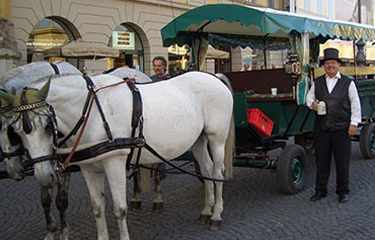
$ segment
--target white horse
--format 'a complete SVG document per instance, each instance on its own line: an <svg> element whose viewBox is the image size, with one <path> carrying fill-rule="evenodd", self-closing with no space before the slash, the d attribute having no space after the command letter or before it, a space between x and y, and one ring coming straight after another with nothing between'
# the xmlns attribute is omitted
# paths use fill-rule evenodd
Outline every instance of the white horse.
<svg viewBox="0 0 375 240"><path fill-rule="evenodd" d="M51 212L52 194L53 186L57 185L56 205L60 213L61 229L61 239L68 239L68 229L65 220L65 213L68 206L68 194L69 174L65 174L62 178L58 179L55 174L50 174L52 169L44 170L46 169L35 167L35 176L39 183L41 188L41 201L44 211L48 232L45 238L47 240L51 240L55 239L57 228ZM6 73L0 80L0 84L8 91L19 91L23 88L37 81L42 78L49 77L53 77L58 75L77 74L81 74L79 70L72 65L66 62L58 62L54 63L42 62L36 62L15 68ZM21 141L12 128L2 127L0 131L0 146L4 153L12 153L21 147ZM24 177L24 166L23 164L27 159L24 154L5 159L6 169L11 178L17 180L22 180ZM2 101L1 108L6 107L6 102Z"/></svg>
<svg viewBox="0 0 375 240"><path fill-rule="evenodd" d="M142 72L135 69L130 68L126 66L122 67L108 70L103 73L118 77L122 79L126 78L135 79L135 82L138 83L148 83L152 82L151 78Z"/></svg>
<svg viewBox="0 0 375 240"><path fill-rule="evenodd" d="M166 159L173 159L192 148L194 155L198 161L203 175L209 177L217 179L223 179L224 165L224 150L232 115L233 101L231 93L225 85L215 77L205 73L191 72L179 76L167 81L144 85L138 85L143 101L144 135L147 143ZM75 163L80 166L89 190L93 209L97 224L98 240L108 239L108 233L105 215L104 190L104 176L108 181L114 205L114 213L118 221L121 240L129 240L126 218L127 214L126 188L126 156L130 153L129 149L120 149L101 155L89 160ZM29 87L42 89L38 92L32 89L25 91L24 97L1 93L1 98L12 103L18 109L25 101L29 104L46 101L55 110L59 131L66 135L75 125L81 115L87 93L85 81L78 81L76 76L68 76L49 83L48 79L38 84L33 84ZM45 128L51 120L52 113L51 108L42 105L30 110L26 110L21 112L15 111L7 123L12 125L21 138L24 145L29 151L31 158L36 158L52 154L53 139L50 133ZM132 101L132 95L128 87L118 86L104 89L97 94L100 100L114 138L131 137ZM219 181L214 184L212 181L205 181L205 203L201 215L210 216L212 224L216 225L222 221L223 201L222 197L223 183ZM107 136L105 131L97 108L93 107L90 117L80 143L82 148L106 140ZM119 78L107 75L102 75L92 78L97 88L120 82ZM156 157L144 149L140 164L147 164L156 163ZM51 165L49 161L36 163L35 165ZM25 124L33 127L25 131ZM212 158L208 151L208 144Z"/></svg>

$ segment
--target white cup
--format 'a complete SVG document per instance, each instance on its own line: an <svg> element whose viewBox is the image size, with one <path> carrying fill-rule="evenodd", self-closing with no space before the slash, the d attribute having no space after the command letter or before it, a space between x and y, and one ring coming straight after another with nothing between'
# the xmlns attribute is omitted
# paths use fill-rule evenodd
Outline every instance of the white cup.
<svg viewBox="0 0 375 240"><path fill-rule="evenodd" d="M271 88L271 94L274 96L278 95L277 94L277 88Z"/></svg>
<svg viewBox="0 0 375 240"><path fill-rule="evenodd" d="M327 113L326 109L326 105L324 101L319 101L317 108L317 114L320 115L326 115Z"/></svg>

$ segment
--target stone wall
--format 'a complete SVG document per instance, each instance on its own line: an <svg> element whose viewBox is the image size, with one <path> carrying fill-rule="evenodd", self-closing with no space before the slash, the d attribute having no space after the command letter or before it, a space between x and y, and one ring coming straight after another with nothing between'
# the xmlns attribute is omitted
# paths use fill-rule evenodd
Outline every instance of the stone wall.
<svg viewBox="0 0 375 240"><path fill-rule="evenodd" d="M14 29L14 24L7 20L8 19L0 18L0 30L1 28L0 35L0 48L10 49L16 51L17 49L17 43L15 38Z"/></svg>

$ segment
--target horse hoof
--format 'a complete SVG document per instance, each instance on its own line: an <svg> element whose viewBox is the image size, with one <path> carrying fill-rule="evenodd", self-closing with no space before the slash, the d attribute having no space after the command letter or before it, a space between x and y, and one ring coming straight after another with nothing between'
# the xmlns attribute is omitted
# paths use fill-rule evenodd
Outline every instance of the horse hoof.
<svg viewBox="0 0 375 240"><path fill-rule="evenodd" d="M199 218L199 222L204 225L208 224L210 221L211 216L209 215L200 214Z"/></svg>
<svg viewBox="0 0 375 240"><path fill-rule="evenodd" d="M131 201L130 204L130 208L134 210L140 210L141 208L142 202L140 201Z"/></svg>
<svg viewBox="0 0 375 240"><path fill-rule="evenodd" d="M154 202L153 205L153 211L155 211L162 210L164 206L164 203L162 202Z"/></svg>
<svg viewBox="0 0 375 240"><path fill-rule="evenodd" d="M46 236L45 235L44 240L55 240L55 233L53 232L48 232Z"/></svg>
<svg viewBox="0 0 375 240"><path fill-rule="evenodd" d="M69 231L68 227L65 227L61 232L60 238L58 239L63 240L69 240Z"/></svg>
<svg viewBox="0 0 375 240"><path fill-rule="evenodd" d="M220 229L222 221L220 220L210 220L210 227L209 229L213 231L216 231Z"/></svg>

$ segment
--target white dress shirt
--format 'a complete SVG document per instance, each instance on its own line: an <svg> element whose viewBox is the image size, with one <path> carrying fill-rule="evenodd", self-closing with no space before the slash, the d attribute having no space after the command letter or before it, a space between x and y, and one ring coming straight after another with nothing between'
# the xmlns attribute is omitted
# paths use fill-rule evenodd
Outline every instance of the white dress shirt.
<svg viewBox="0 0 375 240"><path fill-rule="evenodd" d="M357 89L354 82L352 81L349 87L348 92L351 108L351 125L357 126L361 121L362 120L361 109L360 101ZM329 92L330 94L333 90L337 82L341 77L341 75L339 71L333 78L331 78L326 75L326 84ZM312 109L312 104L314 101L318 101L320 100L315 98L315 88L314 81L307 95L306 101L306 105L311 109Z"/></svg>

